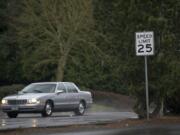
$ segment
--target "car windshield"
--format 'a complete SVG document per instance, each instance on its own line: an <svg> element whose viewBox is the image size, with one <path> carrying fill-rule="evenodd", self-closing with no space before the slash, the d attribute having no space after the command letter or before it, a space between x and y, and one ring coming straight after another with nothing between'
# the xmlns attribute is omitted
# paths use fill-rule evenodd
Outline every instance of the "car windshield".
<svg viewBox="0 0 180 135"><path fill-rule="evenodd" d="M21 93L54 93L55 92L56 84L31 84L29 85L22 90Z"/></svg>

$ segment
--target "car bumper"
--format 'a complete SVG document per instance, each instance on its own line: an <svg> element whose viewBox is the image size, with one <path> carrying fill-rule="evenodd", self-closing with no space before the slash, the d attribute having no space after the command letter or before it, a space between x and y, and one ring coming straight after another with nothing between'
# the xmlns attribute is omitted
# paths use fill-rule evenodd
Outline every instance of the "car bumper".
<svg viewBox="0 0 180 135"><path fill-rule="evenodd" d="M1 107L3 112L10 112L14 111L15 112L26 113L31 112L29 113L33 112L32 113L38 112L42 112L43 108L44 110L44 105L40 104L27 104L25 105L2 105L2 107Z"/></svg>

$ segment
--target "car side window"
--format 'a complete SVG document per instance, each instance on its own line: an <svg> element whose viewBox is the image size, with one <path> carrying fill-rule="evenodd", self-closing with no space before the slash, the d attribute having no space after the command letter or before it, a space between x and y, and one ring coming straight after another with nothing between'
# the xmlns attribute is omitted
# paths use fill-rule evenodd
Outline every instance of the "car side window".
<svg viewBox="0 0 180 135"><path fill-rule="evenodd" d="M68 93L78 93L78 91L74 85L70 83L67 83L66 85Z"/></svg>
<svg viewBox="0 0 180 135"><path fill-rule="evenodd" d="M66 93L66 89L63 83L59 83L57 89L58 90L63 90L64 92L65 93Z"/></svg>

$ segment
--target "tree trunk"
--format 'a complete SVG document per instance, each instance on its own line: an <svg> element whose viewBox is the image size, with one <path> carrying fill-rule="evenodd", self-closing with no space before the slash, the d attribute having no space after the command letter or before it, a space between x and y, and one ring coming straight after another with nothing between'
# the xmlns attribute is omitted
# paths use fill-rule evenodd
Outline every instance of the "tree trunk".
<svg viewBox="0 0 180 135"><path fill-rule="evenodd" d="M159 114L161 106L159 102L156 104L156 106L152 114L152 117L157 117Z"/></svg>
<svg viewBox="0 0 180 135"><path fill-rule="evenodd" d="M152 117L162 117L164 114L164 99L163 98L158 102L157 102L156 106L157 105L152 114Z"/></svg>
<svg viewBox="0 0 180 135"><path fill-rule="evenodd" d="M161 102L161 106L159 114L160 117L163 117L164 113L164 100L162 98Z"/></svg>
<svg viewBox="0 0 180 135"><path fill-rule="evenodd" d="M58 61L58 63L56 75L56 81L63 81L64 76L64 72L65 68L68 55L62 55Z"/></svg>

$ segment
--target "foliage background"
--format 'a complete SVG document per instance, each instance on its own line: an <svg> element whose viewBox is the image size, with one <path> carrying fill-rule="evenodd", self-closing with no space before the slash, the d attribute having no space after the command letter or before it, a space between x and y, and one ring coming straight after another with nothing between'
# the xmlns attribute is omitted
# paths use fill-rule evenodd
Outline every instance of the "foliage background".
<svg viewBox="0 0 180 135"><path fill-rule="evenodd" d="M148 58L150 99L150 103L155 104L158 108L155 112L159 109L162 102L166 103L165 109L177 108L179 106L180 74L180 31L179 27L180 23L180 1L176 0L114 0L110 1L106 0L92 0L92 4L93 26L85 26L89 29L82 34L87 36L83 39L88 42L75 42L78 47L73 48L68 56L67 62L65 68L63 81L72 81L82 87L89 88L95 90L111 91L119 93L132 95L136 98L137 102L135 110L141 114L142 110L145 110L145 101L144 97L145 93L144 88L144 61L143 57L135 57L134 33L137 31L154 31L155 35L155 55ZM48 44L47 38L40 43L33 39L28 40L24 40L23 36L19 38L19 32L21 32L23 27L26 28L23 24L20 18L23 16L24 6L23 2L18 0L1 0L0 3L0 82L0 86L20 83L23 84L27 84L31 82L44 81L56 81L57 68L58 66L56 62L58 52L56 52L57 48L54 48ZM46 61L45 65L36 65L49 58L53 61ZM92 46L88 46L89 42ZM40 3L44 1L39 0ZM52 2L54 0L48 0ZM35 6L34 8L39 8Z"/></svg>

